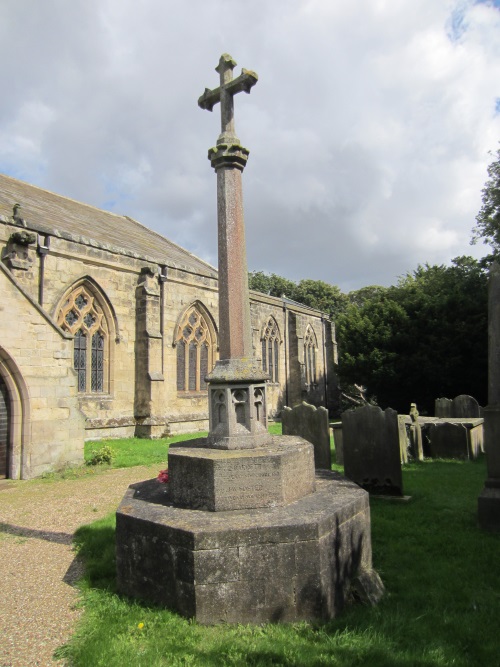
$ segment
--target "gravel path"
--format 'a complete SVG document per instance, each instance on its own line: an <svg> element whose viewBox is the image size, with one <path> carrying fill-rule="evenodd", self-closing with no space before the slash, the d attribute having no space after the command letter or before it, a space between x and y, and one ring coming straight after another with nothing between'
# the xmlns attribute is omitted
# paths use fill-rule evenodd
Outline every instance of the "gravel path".
<svg viewBox="0 0 500 667"><path fill-rule="evenodd" d="M82 566L72 550L72 535L80 525L90 523L116 509L129 484L156 476L160 466L155 466L112 470L74 480L48 481L0 481L0 667L44 667L65 664L52 658L54 651L69 639L80 613L75 607L79 594L73 583L82 575Z"/></svg>

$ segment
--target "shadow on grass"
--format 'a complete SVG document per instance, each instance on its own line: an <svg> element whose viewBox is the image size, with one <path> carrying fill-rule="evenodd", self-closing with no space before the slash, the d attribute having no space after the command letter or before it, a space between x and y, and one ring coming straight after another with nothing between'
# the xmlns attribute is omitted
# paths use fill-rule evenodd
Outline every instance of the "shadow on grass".
<svg viewBox="0 0 500 667"><path fill-rule="evenodd" d="M114 514L105 518L88 525L84 525L77 529L74 535L74 544L79 557L83 559L85 566L85 572L82 583L87 587L113 592L116 591L115 531Z"/></svg>
<svg viewBox="0 0 500 667"><path fill-rule="evenodd" d="M477 496L483 486L486 472L484 462L433 461L404 466L404 490L414 498L407 504L388 504L375 499L371 502L374 563L386 586L386 595L377 608L353 606L338 618L326 623L252 626L200 626L165 610L116 596L114 515L80 528L74 537L77 548L86 565L87 610L75 644L69 649L75 665L105 664L109 667L124 665L207 665L211 667L227 665L346 666L368 664L372 667L473 667L485 664L498 664L497 620L500 615L500 572L498 566L500 537L483 534L476 526ZM105 663L95 662L91 649L105 656ZM146 627L141 635L137 629L139 621Z"/></svg>

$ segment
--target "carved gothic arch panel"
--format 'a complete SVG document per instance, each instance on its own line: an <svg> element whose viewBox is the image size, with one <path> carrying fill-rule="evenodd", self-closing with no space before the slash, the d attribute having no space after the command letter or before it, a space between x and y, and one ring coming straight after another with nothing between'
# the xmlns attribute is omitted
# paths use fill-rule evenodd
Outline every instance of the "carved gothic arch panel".
<svg viewBox="0 0 500 667"><path fill-rule="evenodd" d="M80 287L84 287L89 292L98 300L99 304L102 309L105 316L109 331L110 338L119 343L120 337L118 321L115 310L111 302L106 293L95 279L90 276L85 275L74 282L63 291L55 306L52 315L57 322L61 309L71 294L75 293Z"/></svg>
<svg viewBox="0 0 500 667"><path fill-rule="evenodd" d="M199 300L195 300L182 310L177 319L173 334L172 346L176 347L178 341L181 337L182 327L184 321L188 315L189 312L194 309L198 311L204 319L209 329L212 340L212 344L214 344L217 351L219 350L218 335L218 330L214 319L208 308Z"/></svg>
<svg viewBox="0 0 500 667"><path fill-rule="evenodd" d="M54 314L58 326L74 336L73 366L77 376L78 394L97 396L104 394L113 394L113 372L115 343L119 341L118 328L116 314L108 297L95 280L89 276L84 276L67 288L58 302Z"/></svg>
<svg viewBox="0 0 500 667"><path fill-rule="evenodd" d="M198 392L207 390L205 378L215 365L218 350L217 341L217 333L214 321L209 311L199 300L191 303L180 315L175 326L172 344L176 351L176 359L177 391L182 393L187 392Z"/></svg>

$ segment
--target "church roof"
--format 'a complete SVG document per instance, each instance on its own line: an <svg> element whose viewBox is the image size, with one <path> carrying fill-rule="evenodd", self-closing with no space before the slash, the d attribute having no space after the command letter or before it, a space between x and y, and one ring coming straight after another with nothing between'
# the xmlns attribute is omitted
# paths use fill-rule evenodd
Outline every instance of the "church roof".
<svg viewBox="0 0 500 667"><path fill-rule="evenodd" d="M0 174L0 219L10 221L15 203L21 204L20 215L26 222L28 228L62 237L69 237L73 240L91 245L98 245L113 252L140 257L164 265L168 265L205 275L216 277L217 273L215 268L161 235L129 217L105 211L51 192L2 174Z"/></svg>

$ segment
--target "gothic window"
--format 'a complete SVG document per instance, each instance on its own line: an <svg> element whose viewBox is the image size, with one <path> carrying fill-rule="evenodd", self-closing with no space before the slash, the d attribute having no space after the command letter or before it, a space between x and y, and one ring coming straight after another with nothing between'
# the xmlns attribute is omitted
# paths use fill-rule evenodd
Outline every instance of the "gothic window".
<svg viewBox="0 0 500 667"><path fill-rule="evenodd" d="M57 320L59 326L74 335L74 341L73 366L77 374L78 393L100 393L108 391L109 379L108 359L109 335L108 324L102 308L96 295L85 285L80 285L67 297L60 309Z"/></svg>
<svg viewBox="0 0 500 667"><path fill-rule="evenodd" d="M310 388L317 383L317 341L314 332L310 326L308 325L304 339L304 355L305 377L306 385Z"/></svg>
<svg viewBox="0 0 500 667"><path fill-rule="evenodd" d="M215 364L216 347L215 342L215 333L208 321L197 306L193 305L186 312L178 325L175 343L177 350L177 390L185 392L197 392L208 389L204 378Z"/></svg>
<svg viewBox="0 0 500 667"><path fill-rule="evenodd" d="M262 353L262 367L265 372L269 374L272 382L279 382L279 357L280 335L278 326L276 320L271 316L263 328L261 337Z"/></svg>

